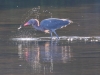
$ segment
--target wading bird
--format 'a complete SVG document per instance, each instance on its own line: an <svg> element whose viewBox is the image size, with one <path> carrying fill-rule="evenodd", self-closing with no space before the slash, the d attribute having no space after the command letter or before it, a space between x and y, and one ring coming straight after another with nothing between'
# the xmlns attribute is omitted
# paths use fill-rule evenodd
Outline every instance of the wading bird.
<svg viewBox="0 0 100 75"><path fill-rule="evenodd" d="M36 29L37 30L38 30L42 31L46 33L50 33L51 35L51 39L52 37L52 32L55 34L58 39L59 39L59 37L56 32L55 30L65 27L71 23L72 23L74 22L68 19L64 19L54 18L47 18L49 19L45 19L40 22L40 25L39 22L37 19L31 19L23 25L24 26L32 25L32 27ZM18 29L22 28L22 26L22 25L18 28Z"/></svg>

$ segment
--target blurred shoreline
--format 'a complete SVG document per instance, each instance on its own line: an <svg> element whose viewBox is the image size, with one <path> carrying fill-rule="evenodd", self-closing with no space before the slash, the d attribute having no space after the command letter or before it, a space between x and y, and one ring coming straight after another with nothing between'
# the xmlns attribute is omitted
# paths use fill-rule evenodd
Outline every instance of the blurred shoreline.
<svg viewBox="0 0 100 75"><path fill-rule="evenodd" d="M50 13L52 13L52 17L55 18L67 18L78 22L79 20L80 22L83 21L88 20L92 21L94 18L94 21L96 21L100 19L99 17L100 11L99 6L100 8L100 5L98 4L86 4L82 5L69 7L55 7L51 6L47 7L41 7L40 6L34 7L20 8L18 5L17 8L8 9L0 10L0 24L22 24L23 21L24 23L25 18L28 17L27 20L31 18L36 18L33 16L36 16L33 12L36 11L31 9L36 8L40 7L40 9L39 11L43 11L41 12L43 13L39 12L40 13L36 15L38 16L39 14L39 20L42 20L46 18L50 18L50 16L51 18ZM45 11L50 11L47 13L45 13ZM42 19L41 17L42 15ZM32 13L34 14L31 14Z"/></svg>
<svg viewBox="0 0 100 75"><path fill-rule="evenodd" d="M1 16L0 20L0 24L21 24L21 20L24 13L25 15L25 12L29 10L31 8L24 8L22 9L11 9L1 10L0 13L0 18Z"/></svg>

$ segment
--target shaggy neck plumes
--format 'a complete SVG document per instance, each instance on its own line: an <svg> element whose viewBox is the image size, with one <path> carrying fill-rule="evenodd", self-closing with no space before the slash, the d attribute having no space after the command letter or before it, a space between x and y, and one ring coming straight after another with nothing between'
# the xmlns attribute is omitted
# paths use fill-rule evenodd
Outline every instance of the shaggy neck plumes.
<svg viewBox="0 0 100 75"><path fill-rule="evenodd" d="M39 22L36 18L35 21L37 22L37 26L39 26Z"/></svg>
<svg viewBox="0 0 100 75"><path fill-rule="evenodd" d="M33 28L37 29L38 30L42 31L46 33L49 33L49 30L45 30L39 25L39 21L37 19L33 19L35 20L35 24L32 24Z"/></svg>
<svg viewBox="0 0 100 75"><path fill-rule="evenodd" d="M40 27L39 22L37 19L33 19L36 21L32 24L33 28L36 28L34 29L42 31L44 30Z"/></svg>

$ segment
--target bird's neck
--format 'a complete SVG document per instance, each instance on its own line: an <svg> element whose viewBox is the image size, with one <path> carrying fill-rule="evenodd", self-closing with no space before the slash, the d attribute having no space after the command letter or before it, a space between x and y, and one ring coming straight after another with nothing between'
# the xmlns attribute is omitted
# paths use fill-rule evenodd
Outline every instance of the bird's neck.
<svg viewBox="0 0 100 75"><path fill-rule="evenodd" d="M34 26L32 23L33 28L35 28L37 30L43 31L43 28L39 25L39 21L36 19L34 20L36 21Z"/></svg>
<svg viewBox="0 0 100 75"><path fill-rule="evenodd" d="M34 29L35 28L37 30L43 31L43 30L40 26L34 25L32 25Z"/></svg>
<svg viewBox="0 0 100 75"><path fill-rule="evenodd" d="M37 26L39 26L39 22L36 18L35 20L37 24Z"/></svg>

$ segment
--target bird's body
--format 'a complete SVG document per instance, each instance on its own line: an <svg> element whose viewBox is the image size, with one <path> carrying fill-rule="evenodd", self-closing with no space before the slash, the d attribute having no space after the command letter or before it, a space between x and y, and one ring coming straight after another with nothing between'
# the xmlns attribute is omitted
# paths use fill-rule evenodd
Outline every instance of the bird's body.
<svg viewBox="0 0 100 75"><path fill-rule="evenodd" d="M51 30L53 29L54 30L58 29L70 23L68 22L70 21L66 20L64 21L63 19L51 18L47 19L46 19L42 21L41 20L40 26L41 26L46 29Z"/></svg>
<svg viewBox="0 0 100 75"><path fill-rule="evenodd" d="M32 27L38 30L42 31L46 33L51 33L51 38L52 36L52 32L54 32L58 39L59 37L55 31L55 30L65 27L71 23L72 23L72 21L67 19L51 18L47 18L49 19L45 19L40 22L40 25L39 22L37 19L31 19L23 25L25 26L30 25L34 26Z"/></svg>

